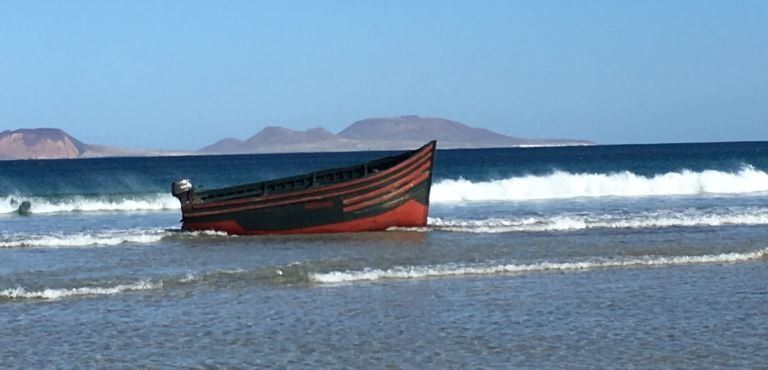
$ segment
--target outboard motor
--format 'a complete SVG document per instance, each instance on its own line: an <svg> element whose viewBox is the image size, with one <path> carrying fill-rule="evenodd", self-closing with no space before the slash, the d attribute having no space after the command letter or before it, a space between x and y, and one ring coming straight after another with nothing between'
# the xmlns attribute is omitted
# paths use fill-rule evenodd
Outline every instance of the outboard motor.
<svg viewBox="0 0 768 370"><path fill-rule="evenodd" d="M180 200L181 203L184 204L191 201L193 193L193 187L191 181L188 179L182 179L172 183L172 195Z"/></svg>

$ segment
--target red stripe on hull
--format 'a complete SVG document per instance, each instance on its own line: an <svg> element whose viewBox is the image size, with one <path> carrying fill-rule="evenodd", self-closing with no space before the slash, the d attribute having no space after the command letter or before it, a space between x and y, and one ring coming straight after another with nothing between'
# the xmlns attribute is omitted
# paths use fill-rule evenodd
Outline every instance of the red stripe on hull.
<svg viewBox="0 0 768 370"><path fill-rule="evenodd" d="M344 212L351 212L355 211L374 205L378 204L402 194L408 191L415 186L429 178L430 173L426 172L428 173L423 173L414 179L410 180L413 182L405 185L402 185L398 188L394 188L388 193L382 195L376 198L368 200L364 202L355 204L344 208Z"/></svg>
<svg viewBox="0 0 768 370"><path fill-rule="evenodd" d="M373 190L361 195L347 198L343 200L344 205L349 205L373 198L402 186L407 183L413 181L417 176L425 171L429 170L431 166L431 162L425 162L406 176L390 184L375 190Z"/></svg>
<svg viewBox="0 0 768 370"><path fill-rule="evenodd" d="M203 230L212 230L223 231L231 234L246 235L281 234L301 234L324 233L377 231L383 231L390 227L396 226L403 227L422 227L426 226L428 207L414 200L410 200L400 206L378 215L338 223L297 229L283 230L246 230L236 222L231 220L203 223L185 223L183 228L190 231Z"/></svg>

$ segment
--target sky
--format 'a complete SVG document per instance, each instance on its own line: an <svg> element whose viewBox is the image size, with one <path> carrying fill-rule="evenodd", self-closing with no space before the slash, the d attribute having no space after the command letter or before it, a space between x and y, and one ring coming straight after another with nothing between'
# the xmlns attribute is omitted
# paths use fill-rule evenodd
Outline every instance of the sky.
<svg viewBox="0 0 768 370"><path fill-rule="evenodd" d="M59 127L87 143L143 148L196 149L226 137L247 138L269 124L300 130L321 126L336 132L363 118L414 114L451 119L513 136L533 138L583 138L606 144L754 140L768 140L768 1L448 1L141 1L0 1L0 130L35 127Z"/></svg>

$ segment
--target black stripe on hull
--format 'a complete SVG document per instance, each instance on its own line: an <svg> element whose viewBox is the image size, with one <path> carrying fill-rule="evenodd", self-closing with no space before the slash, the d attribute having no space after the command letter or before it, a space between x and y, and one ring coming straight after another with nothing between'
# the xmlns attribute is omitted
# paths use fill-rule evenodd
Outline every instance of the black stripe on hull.
<svg viewBox="0 0 768 370"><path fill-rule="evenodd" d="M324 225L353 221L357 219L379 215L396 208L413 199L428 208L429 203L429 194L431 186L431 170L429 178L420 182L398 196L352 212L345 212L342 196L335 196L323 199L316 202L306 202L212 215L191 218L189 222L200 223L213 223L225 221L234 221L245 229L251 231L280 231L300 229Z"/></svg>

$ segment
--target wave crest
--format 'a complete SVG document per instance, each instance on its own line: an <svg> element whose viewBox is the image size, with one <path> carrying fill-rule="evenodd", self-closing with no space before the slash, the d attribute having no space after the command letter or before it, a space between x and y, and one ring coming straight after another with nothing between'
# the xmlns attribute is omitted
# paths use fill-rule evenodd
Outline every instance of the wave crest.
<svg viewBox="0 0 768 370"><path fill-rule="evenodd" d="M36 214L43 214L69 212L100 212L121 211L125 212L140 211L174 210L180 208L179 201L169 194L158 193L156 194L141 194L98 196L75 196L55 198L35 197L29 197L21 195L10 195L0 197L0 214L17 212L22 202L30 202L31 206L29 212Z"/></svg>
<svg viewBox="0 0 768 370"><path fill-rule="evenodd" d="M39 247L57 248L66 247L109 246L124 244L144 244L160 242L165 239L180 240L195 240L201 238L232 238L236 236L219 231L194 231L190 232L172 229L154 228L138 228L123 230L103 230L87 232L66 233L30 234L23 233L3 235L0 231L0 248Z"/></svg>
<svg viewBox="0 0 768 370"><path fill-rule="evenodd" d="M155 243L172 234L162 229L138 229L136 230L108 231L102 231L89 233L55 234L20 234L4 236L0 235L0 248L35 247L77 247L97 245L111 246L126 243Z"/></svg>
<svg viewBox="0 0 768 370"><path fill-rule="evenodd" d="M747 164L738 171L733 173L714 170L670 172L649 177L636 174L628 171L615 173L573 173L556 171L548 175L514 177L506 179L476 182L463 179L443 180L434 184L431 191L430 200L436 202L509 201L515 201L588 197L628 197L653 196L712 194L734 194L764 192L768 191L768 174Z"/></svg>
<svg viewBox="0 0 768 370"><path fill-rule="evenodd" d="M548 217L542 216L477 219L428 218L429 229L444 231L480 233L529 232L558 231L570 231L592 229L636 229L678 227L722 226L731 225L768 225L768 209L740 210L718 213L692 213L670 210L630 215L560 215ZM422 231L420 228L413 231Z"/></svg>
<svg viewBox="0 0 768 370"><path fill-rule="evenodd" d="M410 279L472 275L483 275L548 272L552 271L569 272L609 268L619 268L665 266L720 263L734 263L764 258L768 253L768 248L751 252L715 254L692 256L648 256L630 259L616 259L570 262L543 262L531 264L453 264L410 266L399 266L387 269L368 268L356 271L336 271L311 274L309 279L318 283L340 283L366 281L374 281L392 279Z"/></svg>
<svg viewBox="0 0 768 370"><path fill-rule="evenodd" d="M22 287L11 288L0 291L0 298L11 299L36 299L53 300L71 297L78 297L104 295L112 295L122 293L128 291L135 291L153 289L162 287L162 282L140 281L134 283L124 284L108 287L82 287L67 289L54 289L48 288L40 290L29 291Z"/></svg>

